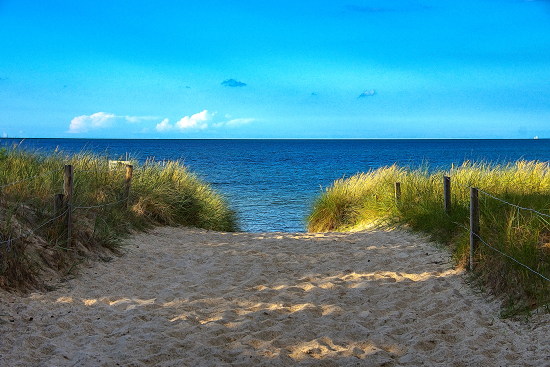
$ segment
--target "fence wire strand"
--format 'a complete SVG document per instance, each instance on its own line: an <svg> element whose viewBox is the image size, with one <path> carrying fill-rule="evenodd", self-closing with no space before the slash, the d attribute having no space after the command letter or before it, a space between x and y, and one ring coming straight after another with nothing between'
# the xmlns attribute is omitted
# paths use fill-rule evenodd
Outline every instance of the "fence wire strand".
<svg viewBox="0 0 550 367"><path fill-rule="evenodd" d="M487 192L480 189L477 190L485 195L505 204L507 204L518 209L532 212L544 217L549 218L550 218L550 215L548 214L543 213L531 208L523 207L516 204L511 203L507 201L497 197Z"/></svg>
<svg viewBox="0 0 550 367"><path fill-rule="evenodd" d="M456 185L464 188L468 188L468 189L472 187L475 187L471 184L464 184L454 181L452 181L452 176L447 176L450 177L451 177L451 183L452 185Z"/></svg>
<svg viewBox="0 0 550 367"><path fill-rule="evenodd" d="M525 207L512 203L511 203L492 194L479 188L477 188L477 190L485 195L505 204L509 205L521 210L524 210L532 212L544 217L549 218L550 218L550 214L543 213L534 209ZM469 188L476 187L471 184L469 185L462 184L457 182L453 182L453 185L457 185L466 188L471 189Z"/></svg>
<svg viewBox="0 0 550 367"><path fill-rule="evenodd" d="M472 234L477 238L478 238L481 243L509 259L522 266L532 272L536 274L547 281L550 281L550 279L545 276L537 271L526 265L517 260L516 259L500 250L489 244L485 241L479 235L474 232Z"/></svg>
<svg viewBox="0 0 550 367"><path fill-rule="evenodd" d="M42 228L48 224L54 222L54 221L59 219L66 215L68 213L68 209L67 209L60 214L52 218L31 230L27 233L14 238L10 238L9 240L3 241L0 242L0 245L7 244L20 239L28 237L32 235L38 230Z"/></svg>
<svg viewBox="0 0 550 367"><path fill-rule="evenodd" d="M115 205L122 202L127 201L127 198L125 198L112 202L104 204L95 205L89 206L73 206L72 210L74 211L78 209L84 209L82 210L97 208L105 207Z"/></svg>

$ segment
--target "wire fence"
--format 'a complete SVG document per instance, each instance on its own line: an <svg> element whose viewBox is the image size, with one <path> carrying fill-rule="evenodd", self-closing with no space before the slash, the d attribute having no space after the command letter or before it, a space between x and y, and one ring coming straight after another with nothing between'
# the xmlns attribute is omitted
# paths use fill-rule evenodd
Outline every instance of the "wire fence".
<svg viewBox="0 0 550 367"><path fill-rule="evenodd" d="M544 218L550 218L550 214L547 214L535 209L521 206L510 202L496 196L484 190L474 187L472 184L466 185L458 183L453 184L470 189L470 228L459 223L453 222L454 224L458 225L467 230L470 234L470 269L473 270L474 266L474 258L477 243L481 243L485 246L517 264L546 281L550 282L550 278L510 255L499 249L495 246L488 243L485 239L481 237L479 221L479 211L478 192L501 203L517 209L529 212ZM444 207L446 212L449 214L451 209L451 178L448 176L444 176L443 185ZM396 201L399 201L401 196L401 183L395 182L395 195ZM544 223L549 223L545 219Z"/></svg>
<svg viewBox="0 0 550 367"><path fill-rule="evenodd" d="M29 230L27 233L17 236L19 237L15 237L9 238L10 239L4 241L0 241L0 245L7 245L8 247L15 241L32 236L34 234L40 229L51 223L55 222L56 220L60 219L66 215L68 211L69 210L65 210L65 211L58 215L48 220L34 228Z"/></svg>
<svg viewBox="0 0 550 367"><path fill-rule="evenodd" d="M116 164L109 164L109 169L124 167L126 168L126 174L123 184L123 194L121 199L106 203L77 206L73 204L73 192L74 188L73 169L72 165L66 165L64 170L63 187L64 191L56 200L57 206L54 210L55 214L52 218L31 229L26 233L0 242L0 246L3 245L11 246L13 242L30 236L34 234L40 229L58 220L65 219L64 224L68 232L67 239L67 243L71 243L72 221L72 213L78 210L87 210L96 209L113 206L124 203L128 203L131 183L133 172L133 166L124 162L116 162ZM471 196L470 208L470 228L465 227L470 233L470 240L471 252L470 265L473 270L473 255L475 247L478 242L514 262L545 280L550 282L550 279L544 275L510 255L490 244L482 238L479 232L479 205L477 201L477 192L502 203L520 210L524 210L545 218L550 218L550 215L534 209L522 206L509 202L486 191L476 188L472 185L465 185L458 183L454 183L459 185L476 191L475 199L476 203L472 201L473 196ZM57 170L49 170L36 175L27 177L8 183L0 185L0 192L5 188L36 179L47 174L58 172ZM444 176L444 203L446 211L450 211L451 206L450 183L450 177ZM397 201L401 200L401 183L395 182L395 197ZM87 169L79 170L79 173L95 171L103 167L92 167ZM475 214L475 210L478 210L477 219L478 223L473 223L472 218Z"/></svg>
<svg viewBox="0 0 550 367"><path fill-rule="evenodd" d="M475 237L480 243L505 257L521 266L529 271L545 280L550 282L550 278L549 278L513 257L492 245L482 238L479 233L470 229L471 233L471 236ZM550 215L546 214L534 209L521 206L507 201L483 190L475 188L478 192L501 203L517 209L529 212L544 218L550 218ZM471 244L471 246L475 246L475 244Z"/></svg>
<svg viewBox="0 0 550 367"><path fill-rule="evenodd" d="M523 207L509 202L500 198L497 197L485 191L478 188L478 191L483 194L487 196L500 202L516 208L520 210L530 211L530 212L534 213L543 217L550 218L550 215L548 214L543 213L534 209L530 208Z"/></svg>
<svg viewBox="0 0 550 367"><path fill-rule="evenodd" d="M486 242L480 235L474 232L473 235L474 236L483 244L489 248L505 257L521 266L545 280L550 281L550 278L549 278L532 268L525 264L524 264L518 260ZM468 231L470 231L470 228L459 223L455 222L452 222L455 224L459 226Z"/></svg>
<svg viewBox="0 0 550 367"><path fill-rule="evenodd" d="M476 233L472 234L483 244L494 251L500 254L516 263L545 280L550 282L550 278L547 277L523 263L511 256L493 246L488 243L481 237Z"/></svg>
<svg viewBox="0 0 550 367"><path fill-rule="evenodd" d="M0 241L0 246L5 246L9 249L14 242L31 236L41 229L57 221L61 223L65 228L67 233L67 243L71 244L71 237L73 222L72 214L78 210L88 210L109 207L124 203L127 205L130 198L130 190L133 173L133 166L130 164L122 165L109 165L109 171L122 167L126 168L126 174L121 188L123 193L122 198L120 199L105 203L88 205L74 205L73 201L74 193L74 173L72 165L65 165L63 176L63 193L54 195L54 212L53 217L20 235L12 237L11 234L7 234L8 239ZM51 174L60 171L54 170L49 170L39 174L23 178L6 184L0 185L0 194L4 188L35 180L47 174ZM95 171L106 167L94 167L87 169L77 171L81 173Z"/></svg>
<svg viewBox="0 0 550 367"><path fill-rule="evenodd" d="M119 200L107 203L100 204L96 205L86 206L75 206L71 209L74 211L79 210L84 210L100 208L117 205L118 204L125 202L127 202L128 198L124 198Z"/></svg>

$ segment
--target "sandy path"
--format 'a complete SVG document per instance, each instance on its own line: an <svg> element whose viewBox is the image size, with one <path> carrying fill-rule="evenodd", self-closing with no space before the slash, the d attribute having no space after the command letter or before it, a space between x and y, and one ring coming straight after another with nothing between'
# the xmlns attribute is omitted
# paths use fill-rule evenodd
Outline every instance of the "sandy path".
<svg viewBox="0 0 550 367"><path fill-rule="evenodd" d="M80 275L54 291L23 298L0 292L0 366L291 366L550 366L550 318L546 315L537 316L527 324L498 319L498 304L484 300L465 284L463 274L452 269L447 255L413 234L402 231L380 231L350 234L228 234L186 229L158 228L150 233L136 235L128 241L127 254L108 263L98 263L82 270Z"/></svg>

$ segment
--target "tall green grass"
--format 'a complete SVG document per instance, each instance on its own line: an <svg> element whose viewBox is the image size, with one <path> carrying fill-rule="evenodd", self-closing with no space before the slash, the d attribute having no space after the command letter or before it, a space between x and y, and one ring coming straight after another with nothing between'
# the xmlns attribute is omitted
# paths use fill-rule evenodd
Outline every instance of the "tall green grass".
<svg viewBox="0 0 550 367"><path fill-rule="evenodd" d="M222 231L237 231L236 215L221 196L179 162L158 163L149 160L141 166L134 162L134 172L129 199L125 200L124 182L125 168L109 169L107 158L89 153L67 155L61 152L42 154L22 150L16 148L0 149L0 197L0 243L16 238L8 243L0 244L0 288L19 288L38 284L42 270L49 269L60 272L72 270L83 259L106 248L114 250L119 246L121 237L133 230L144 229L154 225L182 225ZM54 194L62 192L63 180L63 166L72 163L74 171L74 219L73 242L67 245L67 234L60 220L49 223L32 234L31 230L55 217L53 210Z"/></svg>
<svg viewBox="0 0 550 367"><path fill-rule="evenodd" d="M317 198L308 219L308 231L348 231L366 228L374 223L391 225L405 224L414 229L430 235L432 239L449 246L457 263L463 266L467 263L469 250L469 186L474 186L508 202L550 214L550 168L547 163L523 161L502 165L466 162L447 171L430 172L427 168L411 170L394 166L382 168L336 181ZM480 192L480 206L481 236L484 241L544 275L550 279L550 219L532 212L512 207ZM542 306L550 308L550 283L518 264L480 243L476 256L475 274L480 283L504 299L504 314L514 314ZM443 206L443 175L450 175L452 184L452 209L450 214L445 213ZM394 182L401 182L402 197L398 204L394 198Z"/></svg>

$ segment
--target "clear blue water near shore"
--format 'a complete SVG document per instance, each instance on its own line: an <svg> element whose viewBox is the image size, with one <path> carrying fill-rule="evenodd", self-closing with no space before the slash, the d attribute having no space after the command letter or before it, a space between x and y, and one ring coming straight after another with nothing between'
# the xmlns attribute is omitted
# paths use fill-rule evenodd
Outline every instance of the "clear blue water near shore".
<svg viewBox="0 0 550 367"><path fill-rule="evenodd" d="M534 140L139 140L83 139L4 139L0 141L5 145L20 144L21 149L38 150L45 153L53 152L56 148L69 153L87 151L105 155L112 159L124 158L128 154L141 162L152 156L157 160L181 160L193 171L227 197L239 216L242 230L254 232L275 231L304 231L306 216L316 195L336 179L395 163L399 165L414 168L426 164L432 169L440 168L447 169L453 164L461 164L464 160L503 163L520 159L546 161L550 160L550 140L544 139Z"/></svg>

